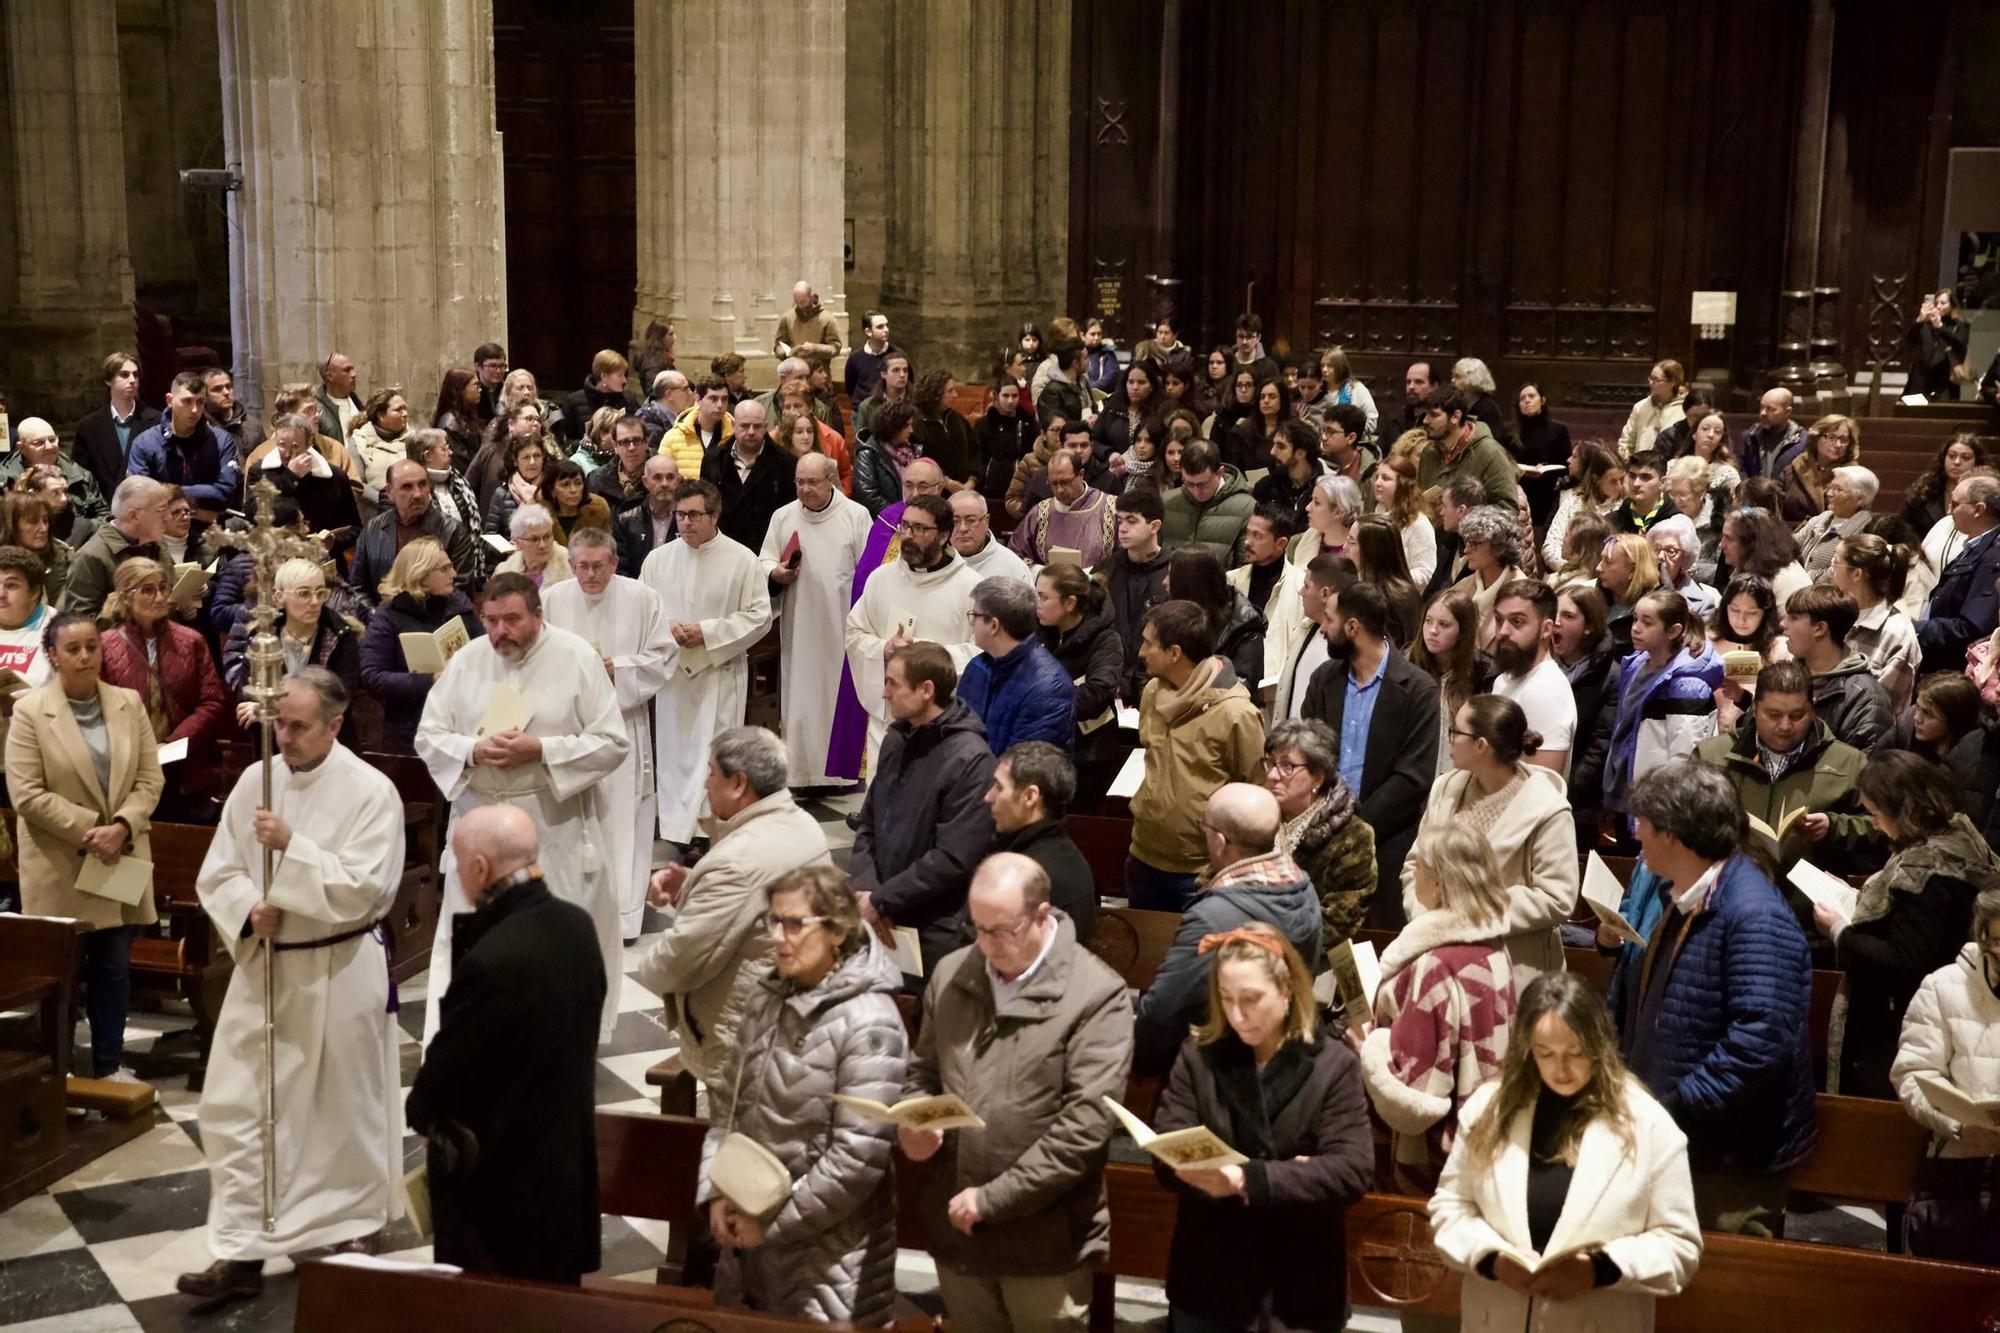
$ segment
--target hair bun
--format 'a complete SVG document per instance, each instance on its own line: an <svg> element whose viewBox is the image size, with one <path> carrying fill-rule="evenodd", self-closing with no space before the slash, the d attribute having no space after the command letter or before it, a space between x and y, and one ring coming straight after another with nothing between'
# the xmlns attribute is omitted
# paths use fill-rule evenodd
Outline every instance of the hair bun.
<svg viewBox="0 0 2000 1333"><path fill-rule="evenodd" d="M1540 733L1532 729L1527 729L1523 735L1521 747L1523 756L1533 756L1542 745L1543 738Z"/></svg>

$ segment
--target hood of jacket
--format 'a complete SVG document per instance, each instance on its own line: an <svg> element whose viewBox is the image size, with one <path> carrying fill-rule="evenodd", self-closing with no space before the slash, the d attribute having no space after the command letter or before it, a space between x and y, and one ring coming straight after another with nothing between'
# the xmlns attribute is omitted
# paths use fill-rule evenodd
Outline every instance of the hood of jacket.
<svg viewBox="0 0 2000 1333"><path fill-rule="evenodd" d="M981 747L985 745L985 728L982 720L956 697L932 722L914 726L906 720L891 722L891 729L900 733L905 741L906 753L913 754L928 752L954 736L967 735L976 738Z"/></svg>
<svg viewBox="0 0 2000 1333"><path fill-rule="evenodd" d="M1208 660L1216 666L1215 675L1204 685L1196 689L1192 679L1178 699L1180 704L1178 711L1169 712L1171 705L1164 701L1175 697L1163 678L1148 688L1155 690L1155 706L1169 730L1198 718L1229 697L1238 696L1249 699L1248 691L1238 678L1230 658L1218 656Z"/></svg>
<svg viewBox="0 0 2000 1333"><path fill-rule="evenodd" d="M1995 869L1993 851L1968 816L1957 812L1944 830L1895 851L1884 868L1868 878L1861 887L1851 924L1875 920L1893 910L1894 893L1920 894L1936 875L1959 880L1977 890Z"/></svg>
<svg viewBox="0 0 2000 1333"><path fill-rule="evenodd" d="M1383 949L1380 956L1380 976L1384 983L1428 952L1449 945L1483 945L1497 949L1504 949L1505 921L1475 922L1444 907L1418 913Z"/></svg>

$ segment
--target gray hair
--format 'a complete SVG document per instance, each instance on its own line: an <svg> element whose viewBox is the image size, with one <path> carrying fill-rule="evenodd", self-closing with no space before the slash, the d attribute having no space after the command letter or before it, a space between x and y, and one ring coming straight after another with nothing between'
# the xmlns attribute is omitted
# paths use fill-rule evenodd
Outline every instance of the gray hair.
<svg viewBox="0 0 2000 1333"><path fill-rule="evenodd" d="M1362 497L1357 483L1346 475L1328 474L1320 476L1315 483L1315 489L1342 517L1342 521L1351 524L1359 517L1363 510Z"/></svg>
<svg viewBox="0 0 2000 1333"><path fill-rule="evenodd" d="M349 704L349 697L343 682L331 671L321 666L306 666L286 678L286 686L298 685L311 690L317 698L321 722L328 725L344 714Z"/></svg>
<svg viewBox="0 0 2000 1333"><path fill-rule="evenodd" d="M1653 543L1655 538L1663 536L1672 536L1678 541L1680 550L1687 554L1697 553L1701 544L1693 522L1684 514L1674 514L1655 523L1646 534L1649 544Z"/></svg>
<svg viewBox="0 0 2000 1333"><path fill-rule="evenodd" d="M1993 920L2000 920L2000 887L1983 891L1977 895L1973 907L1972 932L1971 938L1976 943L1982 943Z"/></svg>
<svg viewBox="0 0 2000 1333"><path fill-rule="evenodd" d="M685 375L675 369L667 369L656 373L652 383L651 390L653 398L659 398L671 390L691 387Z"/></svg>
<svg viewBox="0 0 2000 1333"><path fill-rule="evenodd" d="M954 493L947 502L956 509L958 499L967 499L967 508L973 515L985 515L989 513L988 500L978 491L969 487Z"/></svg>
<svg viewBox="0 0 2000 1333"><path fill-rule="evenodd" d="M815 470L827 473L826 480L837 480L838 464L831 456L817 452L810 452L798 458L795 470L805 470L809 464L815 465Z"/></svg>
<svg viewBox="0 0 2000 1333"><path fill-rule="evenodd" d="M769 729L758 726L739 726L720 732L711 743L710 752L717 769L726 777L743 776L752 792L759 798L767 797L786 788L788 781L788 755L784 742Z"/></svg>
<svg viewBox="0 0 2000 1333"><path fill-rule="evenodd" d="M597 549L617 553L616 539L609 530L599 527L577 527L571 534L568 544L568 550L572 553L581 548Z"/></svg>
<svg viewBox="0 0 2000 1333"><path fill-rule="evenodd" d="M2000 478L1974 473L1965 477L1958 485L1964 487L1970 502L1984 505L1989 518L2000 519L2000 506L1996 506L1996 500L2000 500ZM114 499L114 518L116 515L116 507Z"/></svg>
<svg viewBox="0 0 2000 1333"><path fill-rule="evenodd" d="M1692 758L1680 758L1663 763L1640 778L1627 792L1628 811L1636 818L1644 818L1658 830L1674 837L1695 854L1710 860L1720 860L1736 851L1742 839L1743 814L1731 782L1721 771Z"/></svg>
<svg viewBox="0 0 2000 1333"><path fill-rule="evenodd" d="M804 358L794 355L782 359L776 367L776 374L780 383L796 378L809 375L812 367Z"/></svg>
<svg viewBox="0 0 2000 1333"><path fill-rule="evenodd" d="M1287 749L1297 750L1308 769L1323 787L1328 783L1339 784L1339 741L1337 735L1327 723L1315 720L1288 719L1274 725L1266 734L1264 753L1267 757Z"/></svg>
<svg viewBox="0 0 2000 1333"><path fill-rule="evenodd" d="M271 433L274 440L280 434L293 433L300 435L310 448L318 433L312 422L302 415L292 413L280 416L272 423Z"/></svg>
<svg viewBox="0 0 2000 1333"><path fill-rule="evenodd" d="M1868 508L1879 493L1880 485L1879 478L1868 468L1856 465L1834 468L1832 476L1842 481L1857 495L1861 508Z"/></svg>
<svg viewBox="0 0 2000 1333"><path fill-rule="evenodd" d="M1035 593L1031 586L1017 578L1008 576L997 576L983 580L974 587L971 598L972 606L977 613L992 617L1011 638L1023 641L1034 637L1036 632Z"/></svg>
<svg viewBox="0 0 2000 1333"><path fill-rule="evenodd" d="M1496 381L1486 363L1478 358L1467 357L1457 360L1452 369L1452 379L1457 380L1462 379L1466 386L1484 392L1491 393L1496 391Z"/></svg>
<svg viewBox="0 0 2000 1333"><path fill-rule="evenodd" d="M426 455L433 449L442 446L449 448L449 441L445 431L435 427L421 427L409 431L406 440L406 457L411 461L423 463Z"/></svg>
<svg viewBox="0 0 2000 1333"><path fill-rule="evenodd" d="M1494 558L1503 566L1518 566L1520 558L1518 514L1498 505L1483 505L1469 511L1459 522L1458 531L1461 543L1486 542Z"/></svg>
<svg viewBox="0 0 2000 1333"><path fill-rule="evenodd" d="M165 493L165 485L151 477L133 474L128 476L119 483L113 494L111 502L111 516L114 521L121 519L138 509L157 502Z"/></svg>
<svg viewBox="0 0 2000 1333"><path fill-rule="evenodd" d="M554 520L548 509L536 502L519 506L509 518L509 535L517 540L534 527L545 527L553 530Z"/></svg>

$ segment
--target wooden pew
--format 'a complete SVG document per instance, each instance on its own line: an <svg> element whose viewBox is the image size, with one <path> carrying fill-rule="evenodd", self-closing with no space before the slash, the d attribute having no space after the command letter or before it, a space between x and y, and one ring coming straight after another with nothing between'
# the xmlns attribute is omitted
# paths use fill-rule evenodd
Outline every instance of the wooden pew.
<svg viewBox="0 0 2000 1333"><path fill-rule="evenodd" d="M1709 1330L1744 1327L1743 1310L1765 1307L1784 1310L1786 1325L1871 1333L1984 1327L1982 1320L2000 1315L2000 1270L1909 1259L1875 1252L1707 1233L1702 1266L1687 1293L1659 1305L1660 1330ZM1346 1223L1350 1292L1356 1304L1455 1313L1461 1278L1446 1268L1431 1246L1424 1199L1370 1192L1348 1213ZM686 1120L601 1110L598 1114L601 1206L608 1212L685 1224L693 1219L694 1171L706 1125ZM1112 1162L1106 1175L1112 1220L1107 1275L1164 1279L1178 1201L1147 1166ZM924 1167L897 1159L900 1244L923 1248L912 1214Z"/></svg>
<svg viewBox="0 0 2000 1333"><path fill-rule="evenodd" d="M149 826L156 900L164 935L143 935L135 940L130 961L134 994L185 999L194 1017L198 1048L187 1068L190 1091L200 1091L219 1012L233 963L226 949L221 947L195 889L197 877L215 831L211 826L156 823Z"/></svg>
<svg viewBox="0 0 2000 1333"><path fill-rule="evenodd" d="M1102 907L1098 912L1096 933L1088 947L1118 974L1130 988L1143 991L1150 985L1180 929L1181 914L1130 908Z"/></svg>
<svg viewBox="0 0 2000 1333"><path fill-rule="evenodd" d="M787 1333L821 1326L807 1320L716 1309L685 1289L619 1282L570 1286L484 1277L391 1271L315 1261L301 1264L295 1329L302 1333L347 1333L364 1323L374 1333L488 1333L492 1330L563 1330L570 1333Z"/></svg>
<svg viewBox="0 0 2000 1333"><path fill-rule="evenodd" d="M404 803L406 851L404 871L390 914L391 970L397 981L404 981L428 967L431 948L442 909L441 855L447 830L449 807L424 765L416 756L381 752L365 752L362 758L392 781Z"/></svg>
<svg viewBox="0 0 2000 1333"><path fill-rule="evenodd" d="M32 1017L0 1028L0 1210L55 1180L67 1139L66 1092L72 1050L73 1002L81 964L83 932L79 923L65 918L0 915L0 1010L33 1010Z"/></svg>

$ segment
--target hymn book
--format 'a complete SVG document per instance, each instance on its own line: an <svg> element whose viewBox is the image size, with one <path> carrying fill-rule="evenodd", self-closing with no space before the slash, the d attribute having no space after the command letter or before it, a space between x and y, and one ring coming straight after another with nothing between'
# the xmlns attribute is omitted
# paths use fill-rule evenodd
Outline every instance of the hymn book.
<svg viewBox="0 0 2000 1333"><path fill-rule="evenodd" d="M1989 1129L2000 1129L2000 1097L1975 1097L1965 1092L1933 1070L1916 1073L1915 1080L1919 1089L1934 1109L1963 1125Z"/></svg>
<svg viewBox="0 0 2000 1333"><path fill-rule="evenodd" d="M184 603L202 592L208 583L211 571L196 563L182 563L174 566L170 602Z"/></svg>
<svg viewBox="0 0 2000 1333"><path fill-rule="evenodd" d="M503 557L511 556L515 550L513 544L507 537L494 533L484 533L482 538L489 548Z"/></svg>
<svg viewBox="0 0 2000 1333"><path fill-rule="evenodd" d="M875 1100L834 1093L831 1100L868 1121L893 1124L911 1131L940 1131L962 1128L984 1129L986 1124L963 1099L953 1093L905 1099L892 1106Z"/></svg>
<svg viewBox="0 0 2000 1333"><path fill-rule="evenodd" d="M1327 953L1328 972L1334 978L1337 993L1350 1030L1358 1031L1372 1021L1375 995L1380 983L1380 967L1376 947L1372 942L1347 940L1332 947Z"/></svg>
<svg viewBox="0 0 2000 1333"><path fill-rule="evenodd" d="M431 632L417 631L400 633L399 639L405 658L407 668L410 672L435 676L441 673L451 658L470 641L463 617L454 616Z"/></svg>
<svg viewBox="0 0 2000 1333"><path fill-rule="evenodd" d="M1812 812L1806 805L1800 805L1781 816L1775 828L1755 815L1746 815L1748 826L1752 832L1770 841L1774 848L1782 843L1786 835L1797 821Z"/></svg>
<svg viewBox="0 0 2000 1333"><path fill-rule="evenodd" d="M510 686L501 684L494 687L487 706L473 734L475 742L506 732L523 730L533 720L534 706L528 699Z"/></svg>
<svg viewBox="0 0 2000 1333"><path fill-rule="evenodd" d="M1624 895L1624 889L1599 853L1594 850L1588 854L1582 886L1582 899L1601 924L1612 929L1623 941L1645 948L1647 941L1622 914L1619 907Z"/></svg>
<svg viewBox="0 0 2000 1333"><path fill-rule="evenodd" d="M1103 1101L1140 1148L1175 1170L1217 1170L1225 1166L1246 1164L1249 1159L1232 1148L1207 1127L1198 1125L1164 1133L1156 1133L1126 1107L1107 1095Z"/></svg>
<svg viewBox="0 0 2000 1333"><path fill-rule="evenodd" d="M121 855L116 863L108 865L94 855L86 854L75 884L78 891L109 899L129 906L138 904L151 889L153 863L130 855Z"/></svg>
<svg viewBox="0 0 2000 1333"><path fill-rule="evenodd" d="M925 975L918 932L915 928L898 926L893 929L893 941L890 947L891 959L903 974L920 978Z"/></svg>
<svg viewBox="0 0 2000 1333"><path fill-rule="evenodd" d="M1858 891L1843 880L1805 861L1800 861L1793 866L1787 876L1787 880L1814 904L1824 906L1846 920L1852 921L1858 901Z"/></svg>
<svg viewBox="0 0 2000 1333"><path fill-rule="evenodd" d="M1082 566L1081 549L1062 546L1053 546L1049 548L1047 566L1067 564Z"/></svg>

